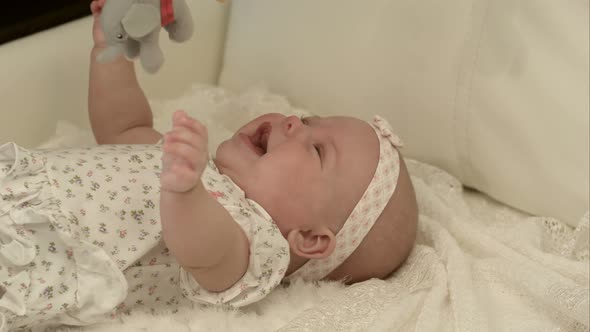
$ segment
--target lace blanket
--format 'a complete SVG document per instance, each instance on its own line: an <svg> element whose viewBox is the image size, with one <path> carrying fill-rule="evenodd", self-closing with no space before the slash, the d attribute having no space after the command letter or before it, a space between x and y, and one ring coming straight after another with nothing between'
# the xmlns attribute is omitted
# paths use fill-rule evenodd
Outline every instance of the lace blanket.
<svg viewBox="0 0 590 332"><path fill-rule="evenodd" d="M299 282L275 291L264 300L239 312L225 312L210 308L154 313L135 313L115 325L102 325L86 328L90 331L133 331L137 330L164 331L178 330L197 331L469 331L589 331L589 217L587 213L574 230L556 219L530 216L495 202L483 195L464 189L455 178L437 168L409 159L408 166L419 199L420 217L417 245L405 265L387 281L373 280L347 287L334 283L307 284ZM290 114L304 112L290 106L284 98L269 93L262 89L253 89L241 95L234 95L220 88L196 86L183 97L168 102L151 102L155 112L155 126L162 131L170 126L169 115L180 107L208 124L212 148L241 124L256 115L271 111ZM55 138L43 146L66 146L92 141L90 132L61 123Z"/></svg>
<svg viewBox="0 0 590 332"><path fill-rule="evenodd" d="M433 167L413 161L408 165L418 195L421 212L418 245L405 265L391 279L384 281L371 281L349 287L299 315L280 331L398 331L587 331L589 306L588 273L588 213L574 231L555 219L526 216L493 202L478 194L463 191L456 179Z"/></svg>

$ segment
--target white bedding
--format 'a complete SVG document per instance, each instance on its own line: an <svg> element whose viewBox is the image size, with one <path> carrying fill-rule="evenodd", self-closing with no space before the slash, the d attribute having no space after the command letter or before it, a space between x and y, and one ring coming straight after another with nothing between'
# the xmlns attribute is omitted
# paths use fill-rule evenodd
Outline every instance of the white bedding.
<svg viewBox="0 0 590 332"><path fill-rule="evenodd" d="M226 312L210 308L182 311L175 313L162 312L155 315L137 312L118 323L88 327L84 331L273 331L391 331L589 331L588 212L574 230L555 219L529 216L495 202L481 194L464 190L455 178L441 170L417 161L409 160L408 165L417 192L421 214L417 246L406 264L387 281L374 280L347 287L334 283L323 282L316 284L296 283L275 291L264 300L239 312ZM209 126L211 148L245 121L258 114L267 112L300 113L304 111L292 108L286 100L261 88L255 88L238 95L222 89L208 86L195 86L181 98L167 101L152 101L156 128L164 132L170 125L170 115L174 110L182 108ZM61 121L58 126L56 135L41 147L55 147L93 144L91 132Z"/></svg>

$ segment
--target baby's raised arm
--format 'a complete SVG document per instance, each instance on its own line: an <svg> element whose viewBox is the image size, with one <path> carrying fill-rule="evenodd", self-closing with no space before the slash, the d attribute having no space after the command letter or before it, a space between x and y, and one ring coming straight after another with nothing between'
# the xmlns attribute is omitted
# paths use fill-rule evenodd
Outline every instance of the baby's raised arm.
<svg viewBox="0 0 590 332"><path fill-rule="evenodd" d="M208 193L201 181L201 176L208 162L207 128L196 120L189 117L183 112L175 112L173 120L174 128L164 136L163 151L163 168L161 176L161 220L164 240L171 253L185 270L191 273L200 286L210 291L222 291L229 288L242 278L247 270L249 262L249 242L241 227L235 222L227 210Z"/></svg>
<svg viewBox="0 0 590 332"><path fill-rule="evenodd" d="M96 57L106 46L105 38L98 18L106 0L94 0L91 4L91 10L94 17L93 35L94 46L91 52L88 103L90 121L96 141L100 144L146 144L155 143L160 140L161 134L154 130L151 108L137 80L134 65L123 56L109 63L97 63Z"/></svg>

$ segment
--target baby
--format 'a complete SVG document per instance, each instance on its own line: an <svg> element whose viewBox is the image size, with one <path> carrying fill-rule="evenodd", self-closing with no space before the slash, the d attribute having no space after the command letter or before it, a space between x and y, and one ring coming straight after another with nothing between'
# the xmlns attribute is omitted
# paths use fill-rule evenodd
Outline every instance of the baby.
<svg viewBox="0 0 590 332"><path fill-rule="evenodd" d="M97 18L105 0L94 0L90 6L95 18L93 35L95 44L91 54L89 109L91 125L99 146L64 150L28 150L9 142L0 147L0 330L59 324L86 325L136 310L189 307L195 303L239 307L261 300L284 279L341 280L350 283L388 276L400 266L412 250L416 232L417 203L404 161L396 148L402 144L385 121L377 116L371 123L348 117L300 118L269 113L247 123L229 139L220 144L213 159L209 158L207 128L181 111L174 113L172 130L163 136L153 129L151 109L135 77L133 64L122 57L109 64L99 64L93 59L106 46Z"/></svg>

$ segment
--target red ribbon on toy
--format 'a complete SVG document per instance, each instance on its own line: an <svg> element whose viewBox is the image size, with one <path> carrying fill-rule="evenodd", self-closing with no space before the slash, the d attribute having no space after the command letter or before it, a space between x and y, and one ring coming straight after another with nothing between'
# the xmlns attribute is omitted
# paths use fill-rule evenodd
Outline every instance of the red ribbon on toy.
<svg viewBox="0 0 590 332"><path fill-rule="evenodd" d="M174 15L173 0L160 0L161 6L161 23L162 27L164 27L170 24L175 21Z"/></svg>

